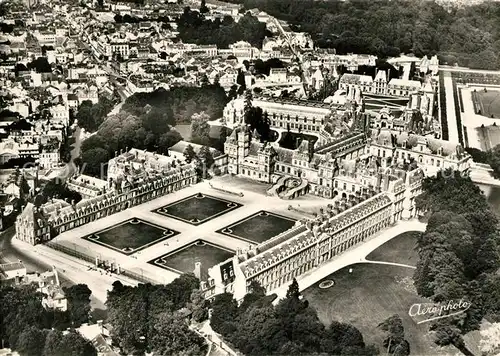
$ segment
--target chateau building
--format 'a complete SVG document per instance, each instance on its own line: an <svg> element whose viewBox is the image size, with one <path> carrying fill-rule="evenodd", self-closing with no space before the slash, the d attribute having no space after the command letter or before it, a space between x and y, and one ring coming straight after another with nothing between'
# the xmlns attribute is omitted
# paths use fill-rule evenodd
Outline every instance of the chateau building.
<svg viewBox="0 0 500 356"><path fill-rule="evenodd" d="M421 169L405 170L390 167L383 172L371 172L374 179L374 185L366 185L352 194L337 197L313 219L299 221L290 229L264 242L245 251L237 251L235 256L209 269L209 277L207 281L202 281L201 286L207 298L211 298L217 294L227 292L233 293L236 300L240 301L245 296L252 281L257 281L270 293L275 289L283 285L289 284L292 279L310 271L400 220L415 216L416 212L413 201L421 191L421 185L424 174Z"/></svg>
<svg viewBox="0 0 500 356"><path fill-rule="evenodd" d="M335 136L324 130L327 123L342 117L347 117L346 121L351 120L356 112L359 113L362 106L362 100L361 91L351 87L348 91L349 103L344 105L329 104L321 102L293 99L281 99L269 97L260 97L252 99L252 106L262 108L265 117L269 119L271 128L279 130L288 130L294 132L299 132L317 136L319 139L318 144L324 144L330 142ZM233 127L243 124L245 101L242 97L233 100L226 105L223 114L223 120L228 127Z"/></svg>
<svg viewBox="0 0 500 356"><path fill-rule="evenodd" d="M66 231L121 211L183 188L196 182L196 170L194 164L188 164L172 157L158 155L140 150L133 149L110 160L108 164L108 185L102 194L89 199L85 199L77 203L73 202L69 203L61 200L54 200L38 207L28 203L16 221L16 238L33 245L48 241L62 232Z"/></svg>
<svg viewBox="0 0 500 356"><path fill-rule="evenodd" d="M418 81L394 78L389 80L386 72L381 70L382 71L378 71L374 80L371 76L365 75L352 74L346 73L340 79L339 84L339 88L345 90L350 86L356 86L360 87L363 93L366 93L382 95L388 95L398 97L408 97L409 95L422 89L422 84Z"/></svg>
<svg viewBox="0 0 500 356"><path fill-rule="evenodd" d="M464 149L462 145L451 142L413 134L409 134L405 132L394 132L390 130L379 130L372 131L371 139L368 142L368 149L371 154L377 157L386 158L390 158L394 163L414 161L421 167L427 175L435 175L438 171L450 168L462 172L466 172L470 170L472 162L472 158Z"/></svg>

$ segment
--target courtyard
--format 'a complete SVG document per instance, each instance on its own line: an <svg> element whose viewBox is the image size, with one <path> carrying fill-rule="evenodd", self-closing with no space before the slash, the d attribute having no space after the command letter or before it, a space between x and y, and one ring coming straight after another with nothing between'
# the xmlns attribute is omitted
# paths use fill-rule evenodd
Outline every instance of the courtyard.
<svg viewBox="0 0 500 356"><path fill-rule="evenodd" d="M155 210L156 213L179 220L194 225L199 225L214 218L227 213L242 206L242 205L225 199L219 198L205 194L199 193L196 194L162 207Z"/></svg>
<svg viewBox="0 0 500 356"><path fill-rule="evenodd" d="M179 249L150 261L148 263L152 264L159 267L171 270L178 273L191 273L195 270L195 265L198 261L201 264L200 269L202 280L206 280L208 276L208 269L217 264L226 260L234 255L234 251L225 248L202 240L198 240L190 244Z"/></svg>
<svg viewBox="0 0 500 356"><path fill-rule="evenodd" d="M487 89L487 91L477 89L473 94L473 98L477 101L478 106L481 112L477 114L480 114L489 118L500 118L500 90Z"/></svg>
<svg viewBox="0 0 500 356"><path fill-rule="evenodd" d="M236 222L217 231L222 234L239 239L242 239L250 242L261 243L289 229L294 226L296 221L290 218L277 214L262 210L250 216Z"/></svg>
<svg viewBox="0 0 500 356"><path fill-rule="evenodd" d="M135 218L133 218L105 229L83 237L85 240L105 246L121 253L129 255L159 242L169 239L178 234L178 232L171 229L166 229L160 226Z"/></svg>
<svg viewBox="0 0 500 356"><path fill-rule="evenodd" d="M304 217L302 213L289 209L290 205L306 210L317 211L319 206L326 206L327 200L313 196L303 196L291 201L265 195L269 185L227 175L212 179L158 198L145 203L81 226L58 235L55 240L57 244L80 255L103 261L110 261L127 270L160 283L169 283L183 272L193 272L195 262L202 262L202 277L207 269L233 255L238 249L245 250L292 227L296 221ZM219 233L226 227L235 227L231 234ZM155 264L150 262L165 257L166 264ZM194 243L200 240L205 241L206 246L199 246ZM157 212L167 206L166 214ZM174 234L162 235L164 230L170 231ZM132 219L137 219L138 224L129 224ZM267 216L260 215L264 206ZM190 219L200 219L196 223Z"/></svg>

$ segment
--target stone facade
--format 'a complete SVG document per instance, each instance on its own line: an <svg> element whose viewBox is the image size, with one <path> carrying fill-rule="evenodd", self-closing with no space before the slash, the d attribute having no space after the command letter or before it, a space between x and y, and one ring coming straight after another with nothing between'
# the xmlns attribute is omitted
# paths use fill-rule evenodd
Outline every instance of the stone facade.
<svg viewBox="0 0 500 356"><path fill-rule="evenodd" d="M209 269L209 279L201 283L208 299L219 293L232 292L237 300L241 300L248 291L248 287L253 280L257 281L270 293L275 289L290 283L295 278L310 271L350 248L363 242L370 237L400 220L415 217L416 209L412 205L415 197L421 193L421 184L424 177L423 171L418 168L411 171L391 169L373 175L375 185L366 185L352 194L335 197L315 218L298 221L294 227L264 242L245 251L237 251L235 256Z"/></svg>
<svg viewBox="0 0 500 356"><path fill-rule="evenodd" d="M16 221L16 238L33 245L46 242L61 233L140 204L181 189L195 183L197 178L194 164L188 164L176 161L172 158L133 149L114 158L108 163L108 172L109 184L106 190L101 195L75 203L62 201L51 201L39 207L29 203L18 217Z"/></svg>

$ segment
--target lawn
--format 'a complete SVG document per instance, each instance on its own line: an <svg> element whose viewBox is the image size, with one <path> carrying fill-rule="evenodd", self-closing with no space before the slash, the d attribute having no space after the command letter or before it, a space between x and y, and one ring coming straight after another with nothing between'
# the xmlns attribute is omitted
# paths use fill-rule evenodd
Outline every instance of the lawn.
<svg viewBox="0 0 500 356"><path fill-rule="evenodd" d="M193 225L198 225L238 208L243 205L231 201L199 193L155 210L156 213L179 220L180 220Z"/></svg>
<svg viewBox="0 0 500 356"><path fill-rule="evenodd" d="M193 272L195 267L195 262L201 262L201 276L205 281L208 276L208 269L217 264L226 260L234 255L234 251L231 251L206 242L202 240L199 240L194 243L163 256L157 258L149 262L149 263L163 268L176 270L176 272L187 273Z"/></svg>
<svg viewBox="0 0 500 356"><path fill-rule="evenodd" d="M410 307L416 303L424 303L428 301L418 296L415 291L412 280L413 269L388 265L368 264L355 264L338 271L328 276L323 280L333 280L335 285L327 289L320 289L318 286L321 281L303 291L302 294L317 311L321 322L328 325L335 320L352 324L362 332L366 343L375 343L381 350L384 336L384 332L376 327L385 319L395 314L399 314L402 319L405 330L405 338L409 341L412 355L444 355L450 354L451 348L441 348L435 345L431 335L428 331L429 324L425 323L418 325L408 314ZM354 269L352 273L347 272L350 268Z"/></svg>
<svg viewBox="0 0 500 356"><path fill-rule="evenodd" d="M178 232L170 229L166 229L162 227L135 218L97 232L91 235L83 237L83 239L102 245L128 255L150 246L161 241L168 239L178 234Z"/></svg>
<svg viewBox="0 0 500 356"><path fill-rule="evenodd" d="M233 237L249 241L260 243L265 241L289 229L295 225L295 220L284 216L264 211L260 211L231 225L217 231L218 232Z"/></svg>
<svg viewBox="0 0 500 356"><path fill-rule="evenodd" d="M484 90L477 90L476 94L479 100L483 116L490 117L492 114L494 118L500 118L500 91L494 90L489 90L485 93Z"/></svg>
<svg viewBox="0 0 500 356"><path fill-rule="evenodd" d="M378 261L391 262L415 266L418 260L418 255L415 249L417 239L420 233L415 231L405 232L399 235L382 245L372 252L366 257L367 260Z"/></svg>

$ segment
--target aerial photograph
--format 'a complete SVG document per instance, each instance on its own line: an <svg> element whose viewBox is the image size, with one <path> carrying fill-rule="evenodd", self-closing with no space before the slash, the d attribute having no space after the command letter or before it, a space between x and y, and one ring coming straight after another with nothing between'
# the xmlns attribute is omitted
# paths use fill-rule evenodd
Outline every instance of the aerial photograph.
<svg viewBox="0 0 500 356"><path fill-rule="evenodd" d="M0 0L0 356L500 356L500 0Z"/></svg>

